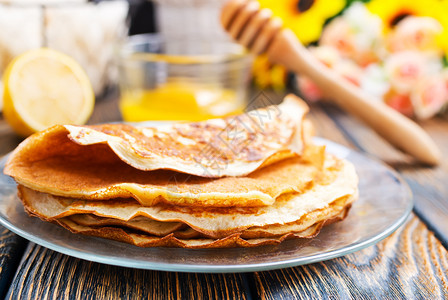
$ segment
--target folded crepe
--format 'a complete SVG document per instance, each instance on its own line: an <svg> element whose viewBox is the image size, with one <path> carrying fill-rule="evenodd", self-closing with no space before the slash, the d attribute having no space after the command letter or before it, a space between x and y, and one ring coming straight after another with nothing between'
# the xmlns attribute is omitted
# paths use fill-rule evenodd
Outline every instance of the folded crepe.
<svg viewBox="0 0 448 300"><path fill-rule="evenodd" d="M308 110L307 105L290 94L281 105L259 109L237 116L192 123L175 123L163 125L156 128L138 127L122 124L106 124L94 126L82 126L62 125L53 127L29 138L17 148L7 166L6 173L19 177L27 174L17 174L23 165L43 161L62 167L67 162L100 163L112 163L118 158L134 168L145 171L164 169L204 177L216 178L227 176L246 176L261 167L285 158L301 154L303 150L303 119Z"/></svg>
<svg viewBox="0 0 448 300"><path fill-rule="evenodd" d="M357 197L357 177L353 166L348 162L325 152L325 147L312 145L304 117L308 109L302 101L294 96L289 96L281 105L264 108L231 118L217 119L193 123L169 124L153 128L119 124L110 124L94 126L56 126L27 138L10 156L4 171L18 182L18 194L29 214L60 225L73 232L117 240L144 247L163 246L192 248L247 247L278 243L286 239L314 237L324 225L345 218L352 203Z"/></svg>

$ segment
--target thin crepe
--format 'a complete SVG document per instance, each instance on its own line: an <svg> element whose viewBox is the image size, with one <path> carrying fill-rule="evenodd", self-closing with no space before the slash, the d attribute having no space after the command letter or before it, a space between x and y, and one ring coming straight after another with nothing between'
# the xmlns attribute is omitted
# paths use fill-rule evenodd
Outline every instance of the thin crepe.
<svg viewBox="0 0 448 300"><path fill-rule="evenodd" d="M111 227L120 228L146 235L162 237L172 233L176 238L213 238L213 237L197 231L180 222L162 222L153 220L143 216L139 216L127 221L108 217L99 217L93 214L75 214L67 217L64 217L51 221L59 223L60 220L68 219L84 227L97 228ZM324 208L317 209L302 216L299 220L285 224L272 224L264 226L251 227L239 232L242 238L276 237L290 233L295 233L302 232L318 223L332 219L336 217L343 219L351 206L352 196L346 196L334 201ZM43 217L44 220L48 220Z"/></svg>
<svg viewBox="0 0 448 300"><path fill-rule="evenodd" d="M151 206L161 203L166 203L178 205L224 207L241 206L259 206L272 204L279 195L294 191L299 192L305 189L309 185L320 170L321 161L324 156L324 148L309 146L302 158L290 158L265 167L243 177L225 177L216 179L194 176L167 170L143 171L135 169L116 158L107 163L94 160L88 164L84 164L82 155L89 155L86 151L70 160L66 158L61 163L61 157L53 157L31 163L16 164L14 168L15 179L18 183L34 190L66 197L96 200L103 200L132 197L144 206Z"/></svg>
<svg viewBox="0 0 448 300"><path fill-rule="evenodd" d="M252 227L261 227L274 224L285 224L294 222L310 212L327 207L336 200L346 197L349 203L356 199L357 191L357 177L353 166L347 162L328 155L325 164L324 170L309 189L301 193L291 193L280 195L272 205L260 207L236 207L232 208L198 207L184 207L169 205L157 205L149 207L145 207L132 199L115 199L107 201L93 201L65 198L35 191L19 185L19 195L23 202L25 207L30 213L46 220L51 221L72 215L86 213L127 221L139 216L143 216L161 222L180 222L203 234L216 238L222 238Z"/></svg>
<svg viewBox="0 0 448 300"><path fill-rule="evenodd" d="M109 163L117 157L134 168L145 171L165 169L203 177L216 178L227 176L243 176L251 173L261 167L286 158L300 155L303 150L303 119L308 110L307 105L297 97L289 94L282 104L256 110L237 116L192 123L173 123L155 128L134 126L122 124L108 124L93 126L58 125L30 137L18 146L9 159L5 168L5 173L15 178L23 175L22 166L31 166L36 162L48 160L57 161L61 167L66 161L76 161L81 164L100 163ZM29 168L25 172L33 172Z"/></svg>
<svg viewBox="0 0 448 300"><path fill-rule="evenodd" d="M278 244L287 239L298 238L311 238L317 235L326 222L324 221L320 223L316 224L301 232L293 233L288 233L280 236L260 238L250 238L246 239L241 237L238 233L219 239L203 238L182 238L177 236L173 233L162 237L148 235L127 231L121 228L111 227L94 227L81 225L68 218L64 218L56 222L59 224L74 233L76 233L110 239L135 245L141 247L177 247L193 249L227 248L234 247L253 247L265 245L273 245Z"/></svg>

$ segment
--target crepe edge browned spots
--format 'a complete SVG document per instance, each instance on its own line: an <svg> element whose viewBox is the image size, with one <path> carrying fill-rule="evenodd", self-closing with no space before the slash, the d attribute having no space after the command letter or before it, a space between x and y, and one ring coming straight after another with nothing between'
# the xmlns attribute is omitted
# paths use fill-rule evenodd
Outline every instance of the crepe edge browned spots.
<svg viewBox="0 0 448 300"><path fill-rule="evenodd" d="M236 233L220 239L184 239L176 237L174 233L162 237L146 236L135 233L130 233L121 228L108 227L94 228L85 228L67 219L55 220L58 224L74 233L104 238L126 243L140 247L173 247L193 249L228 248L244 247L245 248L269 245L275 245L279 244L283 241L288 239L309 238L315 237L319 233L325 222L314 225L310 228L302 232L294 233L288 233L277 237L246 239L241 238L241 233Z"/></svg>

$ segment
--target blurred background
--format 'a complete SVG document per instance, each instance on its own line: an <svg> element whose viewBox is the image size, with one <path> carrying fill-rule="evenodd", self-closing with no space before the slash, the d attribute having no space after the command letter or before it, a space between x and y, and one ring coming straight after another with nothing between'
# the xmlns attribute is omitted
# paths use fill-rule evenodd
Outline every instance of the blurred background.
<svg viewBox="0 0 448 300"><path fill-rule="evenodd" d="M97 102L120 87L120 110L125 121L164 120L199 120L241 112L247 103L251 90L296 91L310 102L324 100L325 96L311 80L299 74L291 74L284 67L271 64L265 56L254 57L232 42L221 27L219 21L220 10L225 0L115 0L105 1L67 0L0 0L0 74L4 72L13 59L30 50L47 47L68 55L80 65L87 75ZM318 59L341 76L341 80L349 81L405 115L418 120L444 115L448 101L448 0L375 0L367 1L345 0L258 0L262 8L268 8L290 28Z"/></svg>

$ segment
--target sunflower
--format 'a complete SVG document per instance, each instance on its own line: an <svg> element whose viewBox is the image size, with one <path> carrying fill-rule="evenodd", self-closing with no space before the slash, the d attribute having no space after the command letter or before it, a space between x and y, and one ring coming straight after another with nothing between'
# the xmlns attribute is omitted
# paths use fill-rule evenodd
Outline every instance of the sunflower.
<svg viewBox="0 0 448 300"><path fill-rule="evenodd" d="M267 8L272 10L274 16L281 18L285 27L291 29L305 45L318 40L321 34L324 24L327 19L336 15L345 7L346 0L258 0L262 8ZM253 68L254 80L256 85L261 88L272 87L277 90L285 89L287 74L285 67L277 65L272 65L268 60L266 56L260 56L256 58Z"/></svg>
<svg viewBox="0 0 448 300"><path fill-rule="evenodd" d="M385 30L390 30L403 19L408 16L429 16L434 12L429 8L434 5L435 1L430 0L426 1L420 1L398 0L393 1L387 0L373 0L367 4L367 8L373 13L381 17L385 26Z"/></svg>
<svg viewBox="0 0 448 300"><path fill-rule="evenodd" d="M448 1L432 0L419 1L417 0L373 0L367 4L368 9L373 13L381 17L383 22L386 33L392 29L395 25L408 16L422 16L431 17L438 21L442 25L443 29L442 33L438 37L438 45L446 51L448 51Z"/></svg>
<svg viewBox="0 0 448 300"><path fill-rule="evenodd" d="M393 28L395 25L408 16L426 16L431 17L439 21L442 25L446 25L448 21L444 20L446 15L445 9L441 1L433 0L418 1L402 0L373 0L367 4L367 8L373 13L381 17L384 23L384 27L387 31Z"/></svg>
<svg viewBox="0 0 448 300"><path fill-rule="evenodd" d="M439 13L444 21L440 23L444 28L444 33L442 39L441 37L443 48L444 46L445 53L445 57L444 61L447 66L448 66L448 0L441 0L441 3L442 9Z"/></svg>
<svg viewBox="0 0 448 300"><path fill-rule="evenodd" d="M267 8L272 10L274 16L276 16L282 19L285 27L291 29L304 44L310 43L319 39L323 27L327 19L339 13L345 6L347 0L264 0L259 0L261 8Z"/></svg>

